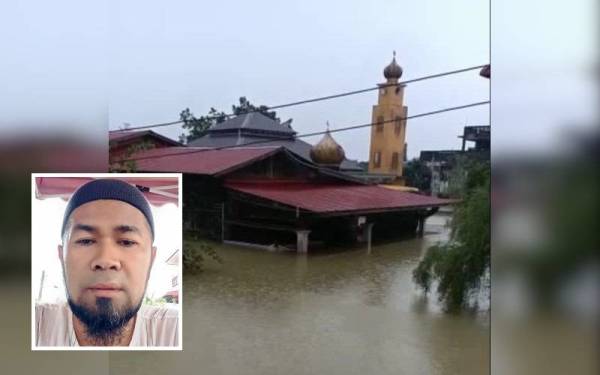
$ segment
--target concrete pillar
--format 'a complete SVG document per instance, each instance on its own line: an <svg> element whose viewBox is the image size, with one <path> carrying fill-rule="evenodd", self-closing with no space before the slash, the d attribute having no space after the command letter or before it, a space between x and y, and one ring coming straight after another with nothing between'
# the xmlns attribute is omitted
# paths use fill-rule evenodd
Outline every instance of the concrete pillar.
<svg viewBox="0 0 600 375"><path fill-rule="evenodd" d="M296 230L297 240L297 252L300 253L307 253L308 249L309 237L310 230Z"/></svg>
<svg viewBox="0 0 600 375"><path fill-rule="evenodd" d="M224 243L226 238L225 231L226 231L225 216L225 203L224 201L221 205L221 242Z"/></svg>
<svg viewBox="0 0 600 375"><path fill-rule="evenodd" d="M418 219L418 228L417 233L419 237L423 237L426 218L425 216L419 216Z"/></svg>
<svg viewBox="0 0 600 375"><path fill-rule="evenodd" d="M363 238L367 243L367 251L370 255L371 252L372 236L372 229L374 225L374 223L366 223L363 227Z"/></svg>

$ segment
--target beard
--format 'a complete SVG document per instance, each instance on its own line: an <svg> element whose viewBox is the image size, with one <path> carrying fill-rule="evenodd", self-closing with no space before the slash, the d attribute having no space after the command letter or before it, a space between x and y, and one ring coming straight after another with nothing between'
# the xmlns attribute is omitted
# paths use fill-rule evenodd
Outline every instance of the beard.
<svg viewBox="0 0 600 375"><path fill-rule="evenodd" d="M68 303L73 313L87 328L86 336L94 342L98 346L104 346L113 345L119 340L125 326L138 312L143 301L142 297L138 304L134 305L130 303L121 308L116 308L111 298L105 297L96 297L94 309L74 301L68 296Z"/></svg>

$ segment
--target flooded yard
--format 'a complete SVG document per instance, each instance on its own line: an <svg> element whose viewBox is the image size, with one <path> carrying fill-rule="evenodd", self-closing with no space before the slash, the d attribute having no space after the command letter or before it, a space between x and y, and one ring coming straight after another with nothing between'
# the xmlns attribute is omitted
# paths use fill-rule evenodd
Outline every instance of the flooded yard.
<svg viewBox="0 0 600 375"><path fill-rule="evenodd" d="M343 249L333 248L316 251L303 256L292 252L274 252L218 244L218 252L225 262L221 265L208 263L204 271L196 275L184 275L183 294L183 353L164 352L158 353L111 353L109 366L112 374L183 373L215 374L484 374L489 372L489 312L445 314L434 295L425 298L412 281L412 273L425 249L436 242L447 238L449 229L444 226L447 215L437 215L428 219L425 236L384 244L375 244L369 254L364 246Z"/></svg>

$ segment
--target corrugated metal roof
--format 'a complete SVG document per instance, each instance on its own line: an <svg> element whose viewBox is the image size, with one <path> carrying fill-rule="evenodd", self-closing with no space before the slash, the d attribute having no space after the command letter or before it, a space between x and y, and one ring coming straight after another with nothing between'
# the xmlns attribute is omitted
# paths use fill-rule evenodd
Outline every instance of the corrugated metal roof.
<svg viewBox="0 0 600 375"><path fill-rule="evenodd" d="M182 146L182 144L174 140L164 136L151 130L133 131L121 130L123 131L109 131L109 141L114 142L121 142L132 139L139 138L146 136L150 136L176 146Z"/></svg>
<svg viewBox="0 0 600 375"><path fill-rule="evenodd" d="M263 140L265 142L257 143L256 146L283 146L297 155L307 160L310 160L310 152L312 145L300 139L272 139L258 137L238 136L236 133L229 136L214 136L208 134L189 143L189 146L204 147L226 147L235 145L246 144ZM353 160L345 159L340 166L340 169L346 171L363 171L363 169L359 166L357 161Z"/></svg>
<svg viewBox="0 0 600 375"><path fill-rule="evenodd" d="M243 114L232 118L216 125L208 130L210 132L243 129L252 129L280 133L290 135L296 134L289 126L289 122L282 123L267 116L259 112L250 112L252 113Z"/></svg>
<svg viewBox="0 0 600 375"><path fill-rule="evenodd" d="M214 150L205 148L183 147L168 147L166 148L152 149L141 152L134 155L138 171L157 172L175 172L196 174L215 175L235 169L257 160L264 158L276 152L280 148L276 147L260 147L236 148L221 150Z"/></svg>
<svg viewBox="0 0 600 375"><path fill-rule="evenodd" d="M152 205L161 205L167 203L171 203L178 204L178 198L179 190L177 177L121 177L116 174L114 178L119 179L141 188L144 195ZM65 199L69 199L72 195L80 186L97 178L95 177L82 177L47 176L43 177L36 177L35 181L36 185L36 198L41 199L57 197Z"/></svg>
<svg viewBox="0 0 600 375"><path fill-rule="evenodd" d="M453 203L453 200L448 200L406 192L396 191L372 185L325 184L292 181L258 182L226 181L225 186L230 189L291 206L317 213L330 214L349 212L370 212L402 209L436 207Z"/></svg>
<svg viewBox="0 0 600 375"><path fill-rule="evenodd" d="M110 131L109 134L109 140L111 141L124 139L133 138L139 136L139 135L147 133L147 131Z"/></svg>

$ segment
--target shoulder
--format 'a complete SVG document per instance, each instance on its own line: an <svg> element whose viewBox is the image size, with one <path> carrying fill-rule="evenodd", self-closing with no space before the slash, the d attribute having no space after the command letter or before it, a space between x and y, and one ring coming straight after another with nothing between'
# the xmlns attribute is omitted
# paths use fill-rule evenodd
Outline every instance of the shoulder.
<svg viewBox="0 0 600 375"><path fill-rule="evenodd" d="M154 306L148 305L141 305L138 316L139 317L145 320L178 320L179 316L179 312L178 308L173 306L167 305Z"/></svg>
<svg viewBox="0 0 600 375"><path fill-rule="evenodd" d="M156 306L142 305L138 313L137 318L142 329L140 333L146 338L141 337L141 342L145 342L149 345L156 346L177 346L179 339L179 311L177 306L166 305Z"/></svg>
<svg viewBox="0 0 600 375"><path fill-rule="evenodd" d="M66 315L68 311L68 307L67 303L36 303L35 305L36 319L42 319L42 317L45 321L48 317Z"/></svg>
<svg viewBox="0 0 600 375"><path fill-rule="evenodd" d="M66 345L69 332L69 325L68 321L69 317L69 306L65 303L39 303L35 305L35 312L36 344L41 346L52 345L52 346L59 345L59 346Z"/></svg>

